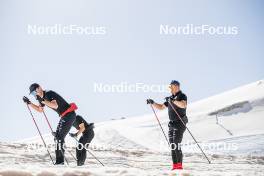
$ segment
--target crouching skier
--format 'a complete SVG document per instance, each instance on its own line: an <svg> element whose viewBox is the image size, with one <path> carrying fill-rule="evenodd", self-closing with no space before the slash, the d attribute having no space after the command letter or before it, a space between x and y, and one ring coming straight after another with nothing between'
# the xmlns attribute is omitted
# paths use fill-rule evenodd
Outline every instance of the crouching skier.
<svg viewBox="0 0 264 176"><path fill-rule="evenodd" d="M173 80L170 85L171 92L171 96L165 98L166 101L162 104L155 103L152 99L148 99L146 103L151 104L156 108L161 110L167 107L168 109L168 113L170 121L168 125L169 127L169 133L168 131L169 140L171 147L171 152L173 164L172 170L179 169L183 169L182 164L183 157L181 147L180 145L183 137L183 135L186 129L186 126L185 126L188 121L186 114L187 102L187 97L180 89L180 83L177 81ZM178 116L174 110L178 111L179 117ZM182 121L180 119L181 117Z"/></svg>
<svg viewBox="0 0 264 176"><path fill-rule="evenodd" d="M77 162L77 166L81 166L84 165L86 159L86 155L88 147L94 137L94 132L93 127L94 129L94 124L92 123L87 123L82 116L78 115L77 114L76 119L73 125L78 131L75 133L69 133L70 136L76 139L78 135L82 134L78 142L79 142L76 148L76 154Z"/></svg>
<svg viewBox="0 0 264 176"><path fill-rule="evenodd" d="M30 86L29 90L31 95L35 96L35 98L39 101L40 105L36 105L30 102L30 101L27 97L23 97L24 102L34 109L39 112L43 112L43 109L45 105L57 112L61 118L58 124L56 131L53 135L55 137L56 143L56 147L55 151L56 157L56 163L54 164L64 164L64 140L66 136L69 132L76 118L75 109L76 111L77 107L74 103L68 104L60 95L53 91L47 91L43 90L39 84L35 83Z"/></svg>

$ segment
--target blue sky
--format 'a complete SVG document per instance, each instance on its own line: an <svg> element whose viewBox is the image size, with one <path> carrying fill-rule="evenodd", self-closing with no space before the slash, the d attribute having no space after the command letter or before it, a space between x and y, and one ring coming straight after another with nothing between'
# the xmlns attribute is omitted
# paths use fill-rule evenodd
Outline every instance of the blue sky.
<svg viewBox="0 0 264 176"><path fill-rule="evenodd" d="M0 69L1 120L0 126L1 132L0 141L12 141L37 135L26 108L21 99L23 95L27 95L29 85L33 82L39 82L44 88L53 90L57 92L70 102L75 101L79 107L78 113L83 116L90 122L99 122L113 118L128 117L150 113L152 112L145 103L146 97L151 97L155 100L160 101L169 94L163 93L95 93L92 88L95 82L114 84L122 82L135 83L142 82L148 84L167 84L173 79L179 80L182 84L183 91L187 94L189 103L263 78L264 73L263 68L263 4L261 0L242 1L234 0L212 1L208 0L196 1L179 1L173 0L143 1L136 0L132 1L124 0L104 1L100 0L92 1L24 1L6 0L0 2L0 56L1 60ZM27 35L27 24L49 25L58 24L74 24L82 26L93 25L105 26L108 34L101 36L69 35L42 36ZM198 25L205 24L238 26L239 35L221 35L217 36L203 35L187 35L165 36L159 34L159 28L161 24L168 24L174 26L190 24ZM40 114L34 112L43 132L49 132L45 122ZM56 127L59 117L54 112L47 110L52 126Z"/></svg>

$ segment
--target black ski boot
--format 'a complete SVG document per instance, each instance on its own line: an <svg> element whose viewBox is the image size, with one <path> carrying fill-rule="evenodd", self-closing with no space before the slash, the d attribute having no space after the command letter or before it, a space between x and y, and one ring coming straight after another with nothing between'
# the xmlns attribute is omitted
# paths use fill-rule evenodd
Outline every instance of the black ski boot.
<svg viewBox="0 0 264 176"><path fill-rule="evenodd" d="M84 165L84 162L79 160L77 160L77 166L81 166Z"/></svg>
<svg viewBox="0 0 264 176"><path fill-rule="evenodd" d="M53 165L64 165L64 162L57 162Z"/></svg>

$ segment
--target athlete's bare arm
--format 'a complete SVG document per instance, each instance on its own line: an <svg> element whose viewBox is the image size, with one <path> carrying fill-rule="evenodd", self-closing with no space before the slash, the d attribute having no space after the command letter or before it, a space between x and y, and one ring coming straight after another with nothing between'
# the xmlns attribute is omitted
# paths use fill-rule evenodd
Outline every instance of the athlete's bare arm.
<svg viewBox="0 0 264 176"><path fill-rule="evenodd" d="M43 112L43 107L36 105L32 103L30 103L29 106L33 108L35 110L39 112Z"/></svg>
<svg viewBox="0 0 264 176"><path fill-rule="evenodd" d="M173 103L177 106L181 108L184 108L184 110L187 106L187 102L184 100L180 101L173 101Z"/></svg>
<svg viewBox="0 0 264 176"><path fill-rule="evenodd" d="M154 103L153 106L158 109L161 110L165 109L167 107L163 104Z"/></svg>
<svg viewBox="0 0 264 176"><path fill-rule="evenodd" d="M85 130L84 122L83 124L82 122L79 126L79 131L78 129L77 135L78 135L84 132Z"/></svg>
<svg viewBox="0 0 264 176"><path fill-rule="evenodd" d="M42 103L53 109L57 109L58 108L58 104L57 104L56 100L48 101L49 100L45 100L43 101L42 102Z"/></svg>

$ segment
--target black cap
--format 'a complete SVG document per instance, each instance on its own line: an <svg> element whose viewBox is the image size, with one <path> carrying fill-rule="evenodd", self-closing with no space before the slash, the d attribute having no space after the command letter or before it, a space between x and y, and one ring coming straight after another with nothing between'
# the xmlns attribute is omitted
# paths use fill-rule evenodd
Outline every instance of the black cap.
<svg viewBox="0 0 264 176"><path fill-rule="evenodd" d="M180 86L180 82L176 80L172 80L170 84L173 85L175 85Z"/></svg>
<svg viewBox="0 0 264 176"><path fill-rule="evenodd" d="M35 83L31 84L29 88L30 94L34 91L39 87L39 84Z"/></svg>

